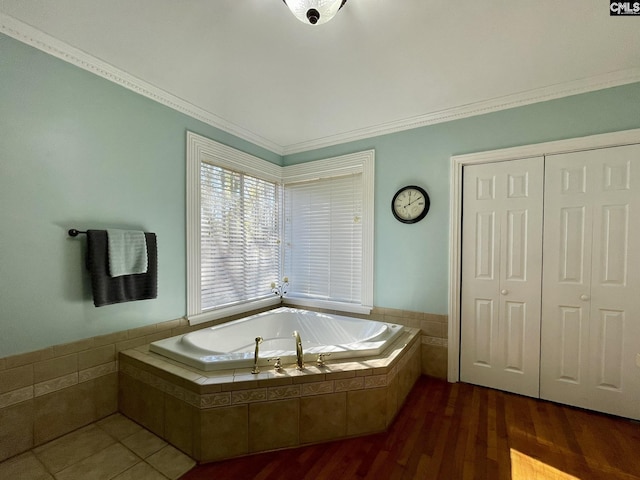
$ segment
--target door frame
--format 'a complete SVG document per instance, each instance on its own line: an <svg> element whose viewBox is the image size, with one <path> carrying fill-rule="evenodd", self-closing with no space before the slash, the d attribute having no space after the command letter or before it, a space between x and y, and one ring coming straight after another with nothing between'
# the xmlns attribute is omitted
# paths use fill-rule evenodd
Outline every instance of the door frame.
<svg viewBox="0 0 640 480"><path fill-rule="evenodd" d="M450 191L450 213L449 272L448 341L448 382L458 382L460 377L460 329L461 325L460 310L461 294L462 202L462 175L464 166L468 165L498 162L557 154L635 144L640 143L640 129L628 130L516 147L459 155L451 156Z"/></svg>

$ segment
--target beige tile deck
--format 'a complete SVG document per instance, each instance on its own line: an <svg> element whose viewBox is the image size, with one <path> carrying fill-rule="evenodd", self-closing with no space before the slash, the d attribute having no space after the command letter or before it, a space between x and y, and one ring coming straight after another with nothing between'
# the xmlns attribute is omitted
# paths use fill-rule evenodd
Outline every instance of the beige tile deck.
<svg viewBox="0 0 640 480"><path fill-rule="evenodd" d="M158 480L177 479L195 466L195 461L139 425L120 414L116 413L106 418L51 441L32 450L0 463L0 479L55 480Z"/></svg>

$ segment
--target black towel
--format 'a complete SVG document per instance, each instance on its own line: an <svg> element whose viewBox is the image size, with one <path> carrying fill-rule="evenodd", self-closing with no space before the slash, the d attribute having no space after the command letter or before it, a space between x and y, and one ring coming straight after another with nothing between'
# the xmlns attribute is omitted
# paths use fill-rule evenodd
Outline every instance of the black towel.
<svg viewBox="0 0 640 480"><path fill-rule="evenodd" d="M157 297L157 253L156 234L145 232L145 237L147 246L148 268L146 273L140 274L125 275L113 278L109 274L108 246L107 230L87 230L87 267L90 272L94 303L96 307L112 304L138 300L153 299Z"/></svg>

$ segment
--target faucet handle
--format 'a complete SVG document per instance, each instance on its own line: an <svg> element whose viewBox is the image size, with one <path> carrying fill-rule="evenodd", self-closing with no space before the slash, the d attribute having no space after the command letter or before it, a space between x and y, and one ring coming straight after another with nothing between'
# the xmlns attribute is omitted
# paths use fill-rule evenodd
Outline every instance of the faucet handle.
<svg viewBox="0 0 640 480"><path fill-rule="evenodd" d="M268 359L269 362L273 361L274 363L274 368L277 372L281 372L282 370L282 366L280 357L276 357Z"/></svg>
<svg viewBox="0 0 640 480"><path fill-rule="evenodd" d="M331 353L319 353L317 357L316 363L318 367L321 367L325 366L325 357L331 356Z"/></svg>

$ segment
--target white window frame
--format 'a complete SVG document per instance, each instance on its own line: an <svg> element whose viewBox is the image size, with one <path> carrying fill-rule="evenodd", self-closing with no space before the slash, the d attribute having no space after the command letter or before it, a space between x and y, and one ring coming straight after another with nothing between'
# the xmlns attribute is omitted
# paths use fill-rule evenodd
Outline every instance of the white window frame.
<svg viewBox="0 0 640 480"><path fill-rule="evenodd" d="M300 299L291 300L285 299L288 304L311 307L326 308L355 313L369 313L373 307L374 275L374 172L375 153L373 149L332 158L283 167L217 142L187 130L186 143L186 239L187 261L187 318L192 325L279 304L282 300L277 296L260 300L202 312L201 303L201 264L201 240L200 217L201 213L200 192L200 165L203 160L231 170L269 181L282 184L343 175L354 173L363 173L363 201L362 222L363 226L362 277L362 288L361 305L322 300Z"/></svg>
<svg viewBox="0 0 640 480"><path fill-rule="evenodd" d="M286 297L285 302L290 305L331 309L354 313L369 314L373 307L374 235L374 163L375 155L374 150L370 150L341 156L284 167L282 181L285 191L287 184L336 177L341 177L352 174L362 174L362 263L361 304L339 302L327 300Z"/></svg>
<svg viewBox="0 0 640 480"><path fill-rule="evenodd" d="M200 220L201 210L200 173L201 163L205 161L233 171L276 183L281 183L281 171L282 167L201 136L191 132L187 132L187 163L186 167L187 193L186 204L187 230L187 318L192 325L241 313L256 309L279 304L281 300L276 296L255 301L251 301L227 307L210 310L203 312L201 305L201 229Z"/></svg>

